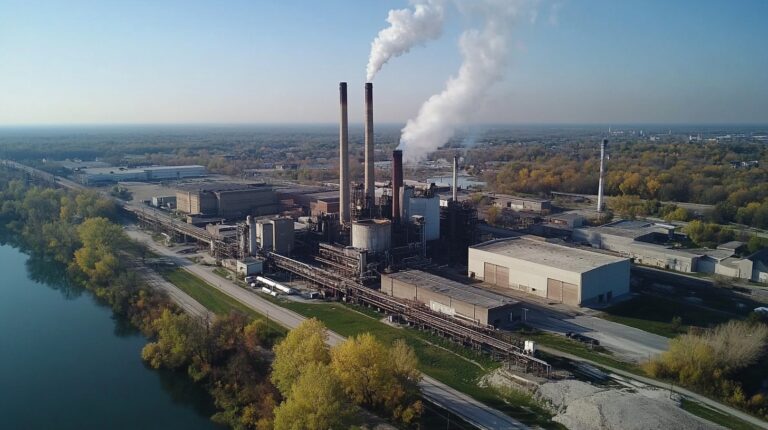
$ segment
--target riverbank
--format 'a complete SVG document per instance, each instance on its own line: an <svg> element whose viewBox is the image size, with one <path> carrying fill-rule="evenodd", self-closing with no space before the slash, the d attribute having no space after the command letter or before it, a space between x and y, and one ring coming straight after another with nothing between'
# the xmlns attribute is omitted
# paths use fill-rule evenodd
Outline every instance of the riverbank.
<svg viewBox="0 0 768 430"><path fill-rule="evenodd" d="M4 428L44 429L123 428L161 429L179 427L197 430L213 430L221 428L209 420L216 408L205 390L180 373L147 369L139 354L147 339L122 319L114 317L111 310L83 288L66 282L62 266L33 253L28 254L7 242L0 233L0 273L4 274L0 287L0 344L3 348L0 370L0 411Z"/></svg>

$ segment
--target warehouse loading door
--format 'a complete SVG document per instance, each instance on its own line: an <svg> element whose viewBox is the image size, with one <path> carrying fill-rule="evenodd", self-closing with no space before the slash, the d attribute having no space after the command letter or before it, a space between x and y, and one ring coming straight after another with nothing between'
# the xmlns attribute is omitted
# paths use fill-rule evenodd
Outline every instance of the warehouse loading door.
<svg viewBox="0 0 768 430"><path fill-rule="evenodd" d="M579 297L578 286L574 284L568 283L562 283L562 302L569 305L578 306L579 304Z"/></svg>
<svg viewBox="0 0 768 430"><path fill-rule="evenodd" d="M484 265L484 281L491 284L507 288L509 287L509 268L485 262Z"/></svg>
<svg viewBox="0 0 768 430"><path fill-rule="evenodd" d="M496 284L496 265L489 263L485 262L487 263L484 263L484 281L492 284Z"/></svg>
<svg viewBox="0 0 768 430"><path fill-rule="evenodd" d="M507 288L509 287L509 269L506 267L496 266L496 285Z"/></svg>
<svg viewBox="0 0 768 430"><path fill-rule="evenodd" d="M547 298L559 302L563 302L563 282L561 281L548 278L547 281Z"/></svg>

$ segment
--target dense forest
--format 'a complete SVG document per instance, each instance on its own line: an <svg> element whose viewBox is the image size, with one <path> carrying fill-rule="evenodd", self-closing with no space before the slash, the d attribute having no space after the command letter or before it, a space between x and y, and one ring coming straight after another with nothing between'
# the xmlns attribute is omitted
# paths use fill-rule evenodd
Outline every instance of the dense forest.
<svg viewBox="0 0 768 430"><path fill-rule="evenodd" d="M147 256L147 250L128 239L120 225L116 223L117 209L112 201L93 191L74 192L37 187L13 173L0 169L0 228L36 257L65 266L69 280L84 287L152 340L142 351L143 358L153 367L183 371L208 389L219 411L212 419L235 429L347 428L360 423L359 409L364 408L405 426L418 422L421 412L418 364L414 351L402 341L389 346L366 334L351 338L331 349L326 345L327 331L319 321L309 320L286 336L268 329L264 319L252 319L236 312L206 320L185 314L163 294L147 286L132 268Z"/></svg>

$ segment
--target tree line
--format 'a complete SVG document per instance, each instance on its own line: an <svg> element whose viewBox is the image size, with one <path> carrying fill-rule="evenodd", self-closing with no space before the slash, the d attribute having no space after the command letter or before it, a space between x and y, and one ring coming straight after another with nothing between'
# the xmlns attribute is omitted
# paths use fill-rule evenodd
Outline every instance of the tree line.
<svg viewBox="0 0 768 430"><path fill-rule="evenodd" d="M652 142L637 140L610 142L605 187L606 196L627 197L627 201L615 201L620 211L645 215L656 213L660 202L687 202L716 205L709 221L720 223L735 222L761 228L768 228L768 150L762 145L747 142L694 144L680 141L664 142ZM504 193L519 193L546 195L553 191L587 194L596 194L598 185L599 161L599 150L596 143L579 141L553 146L545 144L517 145L478 149L470 152L468 156L472 162L505 161L499 170L489 170L485 178L494 191ZM734 168L730 162L756 160L760 165L747 168ZM648 201L647 206L634 208L641 201Z"/></svg>
<svg viewBox="0 0 768 430"><path fill-rule="evenodd" d="M645 365L644 370L653 377L670 380L687 387L696 389L759 416L764 419L768 417L768 400L764 393L763 381L767 378L765 370L768 363L768 355L766 349L768 342L768 326L756 316L749 321L730 321L710 330L691 331L670 341L669 350Z"/></svg>
<svg viewBox="0 0 768 430"><path fill-rule="evenodd" d="M0 228L16 235L30 251L66 266L69 279L82 285L152 340L142 351L142 357L151 366L185 371L194 380L206 386L219 410L212 419L236 429L261 429L348 428L359 420L358 408L364 408L405 426L418 422L422 409L418 384L420 379L415 352L403 342L385 346L368 334L352 338L332 349L326 345L327 331L318 320L309 320L280 340L277 333L268 330L264 319L252 320L238 312L203 320L186 314L163 294L145 284L131 268L131 264L142 258L146 251L128 239L120 225L116 223L117 210L112 201L90 191L66 191L32 186L13 172L0 170Z"/></svg>

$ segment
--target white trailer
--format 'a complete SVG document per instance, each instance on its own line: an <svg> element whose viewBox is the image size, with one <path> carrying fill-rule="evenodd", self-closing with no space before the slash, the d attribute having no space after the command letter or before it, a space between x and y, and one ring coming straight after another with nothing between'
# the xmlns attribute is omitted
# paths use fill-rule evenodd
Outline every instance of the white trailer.
<svg viewBox="0 0 768 430"><path fill-rule="evenodd" d="M256 281L271 288L273 291L276 290L288 295L296 293L294 289L283 285L276 282L267 278L261 276L257 276Z"/></svg>

